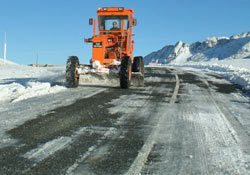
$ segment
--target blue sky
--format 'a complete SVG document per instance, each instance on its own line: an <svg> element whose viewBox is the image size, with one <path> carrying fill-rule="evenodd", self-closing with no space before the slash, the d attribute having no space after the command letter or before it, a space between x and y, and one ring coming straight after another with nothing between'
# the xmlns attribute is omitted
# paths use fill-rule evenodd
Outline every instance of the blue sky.
<svg viewBox="0 0 250 175"><path fill-rule="evenodd" d="M134 30L135 49L134 56L144 56L165 46L165 45L174 44L180 40L189 43L203 40L207 37L216 36L230 36L234 34L239 34L243 32L250 31L250 0L0 0L0 31L7 31L7 59L22 64L28 64L35 63L37 53L39 53L39 63L57 64L64 65L69 55L78 55L81 63L87 63L91 57L91 44L84 43L82 39L91 37L93 28L88 25L88 18L96 16L97 7L119 6L134 9L138 24ZM3 54L3 32L0 32L0 58Z"/></svg>

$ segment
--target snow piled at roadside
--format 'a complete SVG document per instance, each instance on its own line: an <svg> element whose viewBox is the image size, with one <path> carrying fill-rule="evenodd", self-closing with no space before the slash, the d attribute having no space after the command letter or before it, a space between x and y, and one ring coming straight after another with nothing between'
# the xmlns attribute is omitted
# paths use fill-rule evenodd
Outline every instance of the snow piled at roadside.
<svg viewBox="0 0 250 175"><path fill-rule="evenodd" d="M8 101L15 102L30 98L37 96L41 96L44 95L58 92L65 89L64 87L56 85L57 86L52 87L50 83L32 82L27 82L24 86L18 83L13 83L5 85L0 85L0 92L1 90L0 98L1 100L0 101Z"/></svg>
<svg viewBox="0 0 250 175"><path fill-rule="evenodd" d="M32 67L23 65L19 65L11 62L8 62L4 65L1 59L0 61L0 103L7 102L16 102L33 97L56 93L66 89L64 86L60 86L63 84L65 75L65 67Z"/></svg>
<svg viewBox="0 0 250 175"><path fill-rule="evenodd" d="M191 62L180 64L169 64L170 66L186 68L191 68L200 69L204 71L215 73L222 76L226 79L235 84L240 85L243 89L248 90L250 90L250 59L237 59L233 60L214 61L206 62ZM164 65L159 65L162 66Z"/></svg>

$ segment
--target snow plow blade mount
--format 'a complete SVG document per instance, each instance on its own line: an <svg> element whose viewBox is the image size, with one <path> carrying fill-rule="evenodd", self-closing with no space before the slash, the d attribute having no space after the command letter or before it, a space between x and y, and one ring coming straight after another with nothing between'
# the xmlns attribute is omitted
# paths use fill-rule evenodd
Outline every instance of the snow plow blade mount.
<svg viewBox="0 0 250 175"><path fill-rule="evenodd" d="M90 72L86 74L81 74L79 78L79 85L96 86L117 87L121 86L120 85L120 77L119 73L108 73L94 72ZM131 86L144 86L144 78L141 72L133 72L132 75L131 80L130 82Z"/></svg>

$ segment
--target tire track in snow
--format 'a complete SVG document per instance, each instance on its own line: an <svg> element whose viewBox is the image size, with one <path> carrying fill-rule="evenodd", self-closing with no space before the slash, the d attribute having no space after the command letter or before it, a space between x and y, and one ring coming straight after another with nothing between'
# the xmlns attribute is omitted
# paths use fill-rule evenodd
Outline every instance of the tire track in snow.
<svg viewBox="0 0 250 175"><path fill-rule="evenodd" d="M127 175L136 175L140 174L143 167L146 162L149 155L155 143L156 138L159 132L159 129L161 124L161 120L162 120L164 116L162 115L159 119L154 131L152 131L142 148L139 152L138 156L136 158L130 168L126 174ZM179 78L177 74L175 73L176 84L173 95L172 96L170 100L170 104L174 104L176 102L179 89L180 85Z"/></svg>
<svg viewBox="0 0 250 175"><path fill-rule="evenodd" d="M194 121L190 122L192 123L193 127L192 126L193 132L198 143L198 152L199 158L201 162L202 167L203 165L203 170L205 170L205 174L208 175L209 175L208 161L207 156L205 144L205 142L201 133L203 133L197 128L197 124L196 122L192 122ZM201 117L197 117L196 120L200 121L197 123L199 123L201 123L200 118ZM196 114L190 114L193 116Z"/></svg>
<svg viewBox="0 0 250 175"><path fill-rule="evenodd" d="M230 157L230 166L224 163L223 165L218 165L221 166L225 166L231 173L248 174L250 173L250 170L247 170L246 167L249 167L249 161L244 166L244 162L247 162L245 159L244 155L239 145L239 142L241 142L237 136L237 132L234 129L232 125L231 125L223 111L216 101L215 95L213 93L211 89L207 80L203 80L204 84L207 86L209 95L208 97L211 101L215 109L218 113L217 118L216 116L216 121L214 122L217 127L215 128L219 129L217 131L223 140L223 141L225 145L224 146L228 147L228 150L222 151L220 151L220 155L221 154L225 157ZM223 125L219 124L223 122ZM229 112L231 116L232 114L231 113Z"/></svg>
<svg viewBox="0 0 250 175"><path fill-rule="evenodd" d="M209 111L203 109L205 109L201 104L197 106L192 105L199 108L188 114L188 119L192 123L194 136L195 136L198 143L198 155L202 166L203 174L215 174L219 173L232 174L249 174L249 170L247 170L249 160L250 159L246 160L239 144L241 142L237 136L237 134L227 117L226 113L230 113L230 109L223 109L227 111L225 112L219 105L216 100L220 99L220 94L215 95L207 81L201 78L202 84L205 84L206 89L200 97L202 101L206 101ZM203 88L199 88L201 93Z"/></svg>

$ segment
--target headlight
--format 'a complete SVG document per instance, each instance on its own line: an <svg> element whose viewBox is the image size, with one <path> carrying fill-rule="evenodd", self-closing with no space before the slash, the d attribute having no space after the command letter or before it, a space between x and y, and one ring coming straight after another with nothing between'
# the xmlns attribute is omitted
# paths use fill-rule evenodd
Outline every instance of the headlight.
<svg viewBox="0 0 250 175"><path fill-rule="evenodd" d="M108 42L112 42L114 40L112 38L108 38Z"/></svg>
<svg viewBox="0 0 250 175"><path fill-rule="evenodd" d="M101 48L102 47L102 43L100 42L95 42L97 43L93 43L93 47L96 48Z"/></svg>

